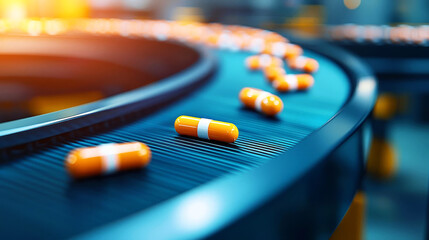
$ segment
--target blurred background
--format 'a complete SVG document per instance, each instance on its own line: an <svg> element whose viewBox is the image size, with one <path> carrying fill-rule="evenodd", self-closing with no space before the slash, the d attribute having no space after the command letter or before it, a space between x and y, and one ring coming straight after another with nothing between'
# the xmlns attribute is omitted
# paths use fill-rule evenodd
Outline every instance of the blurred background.
<svg viewBox="0 0 429 240"><path fill-rule="evenodd" d="M379 80L379 99L375 107L372 119L373 135L367 161L368 172L365 178L360 205L364 214L363 231L363 239L426 239L426 226L429 159L429 100L429 52L428 48L429 32L427 25L429 21L429 1L425 0L256 0L214 1L198 0L0 0L0 15L2 19L16 20L32 18L113 18L136 19L163 19L196 22L215 22L256 27L280 32L292 39L299 38L329 42L354 53L370 66ZM104 97L93 93L77 96L85 102L96 100ZM7 100L11 98L3 85L0 95ZM0 21L0 32L4 31L5 25ZM48 99L40 99L35 102L43 101L51 101ZM57 109L48 109L41 112L49 112ZM8 120L6 115L2 115L3 121ZM7 108L7 104L3 102L2 108Z"/></svg>
<svg viewBox="0 0 429 240"><path fill-rule="evenodd" d="M130 18L148 18L178 20L186 19L196 21L218 22L270 28L286 28L314 35L321 35L325 26L351 23L355 24L378 25L392 25L407 24L416 25L425 24L428 20L427 11L429 3L423 0L381 0L375 1L359 0L273 0L259 1L255 0L247 1L242 0L230 1L221 0L217 1L199 0L176 1L171 0L45 0L0 0L2 18L15 19L28 17L67 18L87 17Z"/></svg>

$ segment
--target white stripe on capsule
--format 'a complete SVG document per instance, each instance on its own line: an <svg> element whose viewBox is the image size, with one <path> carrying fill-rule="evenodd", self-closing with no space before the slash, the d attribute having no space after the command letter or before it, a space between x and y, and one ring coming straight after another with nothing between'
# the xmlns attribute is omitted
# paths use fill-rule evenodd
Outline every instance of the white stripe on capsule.
<svg viewBox="0 0 429 240"><path fill-rule="evenodd" d="M298 69L302 69L304 68L307 61L307 58L303 56L300 56L296 58L295 61L296 66Z"/></svg>
<svg viewBox="0 0 429 240"><path fill-rule="evenodd" d="M199 138L206 139L210 140L208 134L209 125L212 120L210 119L201 118L198 124L197 130L197 134Z"/></svg>
<svg viewBox="0 0 429 240"><path fill-rule="evenodd" d="M271 93L267 92L263 92L256 98L255 103L255 109L258 111L262 112L262 100L267 97L272 95Z"/></svg>
<svg viewBox="0 0 429 240"><path fill-rule="evenodd" d="M297 90L298 88L298 80L296 75L286 75L285 80L289 85L289 90Z"/></svg>
<svg viewBox="0 0 429 240"><path fill-rule="evenodd" d="M116 172L118 168L118 159L115 144L105 144L99 146L99 152L102 157L103 155L103 167L104 171L103 172L104 174L108 174Z"/></svg>

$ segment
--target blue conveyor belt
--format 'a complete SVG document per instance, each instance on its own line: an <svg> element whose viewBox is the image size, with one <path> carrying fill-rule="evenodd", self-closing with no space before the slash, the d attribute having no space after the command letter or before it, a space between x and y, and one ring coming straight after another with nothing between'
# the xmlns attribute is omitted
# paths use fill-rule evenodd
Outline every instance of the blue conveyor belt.
<svg viewBox="0 0 429 240"><path fill-rule="evenodd" d="M262 72L249 72L244 65L244 59L250 54L215 50L219 61L219 69L208 83L183 99L151 115L121 127L98 134L60 143L13 161L0 165L0 211L1 219L0 232L16 237L47 238L60 238L69 237L116 220L126 217L135 212L152 206L223 175L231 173L237 173L260 166L274 157L291 148L312 132L330 120L347 100L351 87L347 76L343 70L330 60L312 52L306 52L307 56L316 58L320 64L320 70L315 75L315 86L307 92L279 94L285 105L284 111L276 118L268 118L248 109L244 109L238 99L238 94L242 87L255 87L270 91L274 91L264 78ZM146 169L79 181L75 181L68 176L64 168L64 160L70 149L113 142L128 142L141 141L149 145L153 153L152 162ZM174 121L180 114L207 118L234 123L240 131L240 135L235 144L216 143L177 135L174 129Z"/></svg>

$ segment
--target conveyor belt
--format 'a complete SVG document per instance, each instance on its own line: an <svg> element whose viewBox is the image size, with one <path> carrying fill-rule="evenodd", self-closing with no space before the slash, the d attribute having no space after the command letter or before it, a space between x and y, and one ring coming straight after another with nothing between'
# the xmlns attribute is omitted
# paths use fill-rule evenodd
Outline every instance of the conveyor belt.
<svg viewBox="0 0 429 240"><path fill-rule="evenodd" d="M429 72L427 67L429 63L427 59L429 52L429 47L425 45L399 44L384 44L356 43L344 41L340 41L338 42L332 42L337 45L358 56L371 67L380 82L380 90L392 92L400 92L405 90L413 92L427 92L429 88L427 84L427 80L429 77Z"/></svg>
<svg viewBox="0 0 429 240"><path fill-rule="evenodd" d="M334 116L347 100L351 87L345 72L329 59L311 52L305 52L308 56L316 58L320 64L320 71L315 74L315 87L307 92L280 95L285 104L285 108L278 118L268 118L249 110L243 108L238 100L238 93L241 88L246 86L272 90L260 72L248 72L244 66L244 59L248 54L216 51L219 61L219 68L208 84L181 100L151 115L124 126L99 134L61 143L0 166L0 212L3 217L0 231L3 235L21 238L61 238L73 236L122 218L166 200L225 174L242 172L260 166L276 156L292 148L299 142ZM64 171L64 158L71 149L111 142L140 141L147 143L153 151L153 160L147 169L75 182ZM174 121L179 115L188 115L226 121L236 124L240 131L240 136L235 144L221 144L180 136L175 133L173 125Z"/></svg>

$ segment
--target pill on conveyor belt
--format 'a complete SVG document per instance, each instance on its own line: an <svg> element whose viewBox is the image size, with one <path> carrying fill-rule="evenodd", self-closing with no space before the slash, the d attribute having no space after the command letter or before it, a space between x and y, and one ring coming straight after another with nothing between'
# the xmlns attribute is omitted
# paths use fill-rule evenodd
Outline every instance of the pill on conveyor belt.
<svg viewBox="0 0 429 240"><path fill-rule="evenodd" d="M283 103L281 99L277 96L268 92L258 89L246 87L241 90L239 96L240 100L245 106L256 110L265 114L269 116L273 116L279 113L283 110Z"/></svg>
<svg viewBox="0 0 429 240"><path fill-rule="evenodd" d="M239 133L238 128L234 124L225 122L217 121L209 119L192 117L188 116L181 116L176 119L175 124L175 129L177 133L188 136L197 137L203 139L213 140L218 141L229 143L235 142L238 137Z"/></svg>
<svg viewBox="0 0 429 240"><path fill-rule="evenodd" d="M303 51L301 47L295 44L293 44L285 42L276 42L266 47L264 53L270 54L275 56L288 59L290 58L294 58L299 56L302 55Z"/></svg>
<svg viewBox="0 0 429 240"><path fill-rule="evenodd" d="M264 73L266 79L271 82L278 77L286 74L286 70L285 72L284 68L275 66L269 66L263 69Z"/></svg>
<svg viewBox="0 0 429 240"><path fill-rule="evenodd" d="M110 174L115 172L134 169L143 168L149 164L151 157L151 152L148 146L140 142L131 142L127 143L117 143L105 144L93 147L79 148L71 151L68 155L66 161L66 168L71 176L75 178L82 178L94 176Z"/></svg>
<svg viewBox="0 0 429 240"><path fill-rule="evenodd" d="M299 70L304 71L310 73L316 72L317 71L319 67L319 63L314 59L303 56L299 56L299 57L289 59L288 62L290 68Z"/></svg>
<svg viewBox="0 0 429 240"><path fill-rule="evenodd" d="M309 74L286 74L288 75L283 75L278 77L272 82L273 86L277 91L284 92L288 91L305 90L312 87L314 84L314 78Z"/></svg>
<svg viewBox="0 0 429 240"><path fill-rule="evenodd" d="M279 67L283 66L283 61L279 58L267 54L264 54L260 55L256 55L248 57L245 62L248 69L252 70L263 69L270 66L275 66Z"/></svg>

